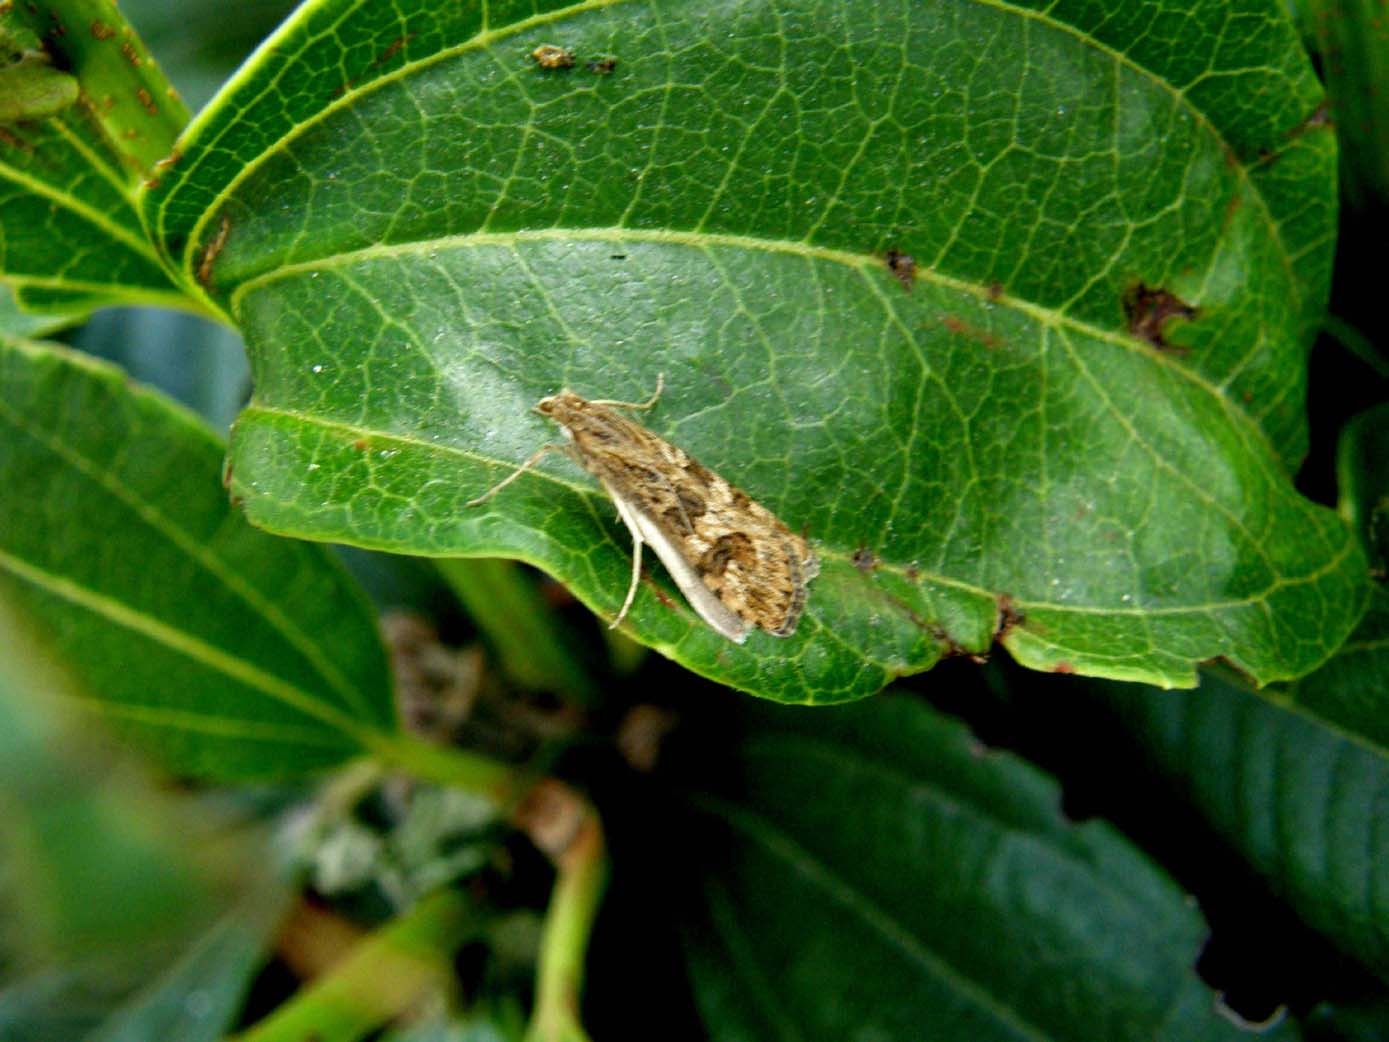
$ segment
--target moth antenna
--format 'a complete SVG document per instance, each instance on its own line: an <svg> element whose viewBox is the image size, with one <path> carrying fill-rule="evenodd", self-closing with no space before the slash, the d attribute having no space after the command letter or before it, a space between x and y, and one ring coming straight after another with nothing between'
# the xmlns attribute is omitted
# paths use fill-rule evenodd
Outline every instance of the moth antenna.
<svg viewBox="0 0 1389 1042"><path fill-rule="evenodd" d="M541 447L508 476L481 495L465 503L464 507L469 508L479 505L499 492L533 467L539 460L552 451L567 451L567 446L561 444L551 443Z"/></svg>
<svg viewBox="0 0 1389 1042"><path fill-rule="evenodd" d="M646 401L639 403L611 400L596 399L590 400L590 404L608 407L615 407L643 411L648 410L654 406L662 395L664 384L663 373L658 373L656 389L652 396Z"/></svg>

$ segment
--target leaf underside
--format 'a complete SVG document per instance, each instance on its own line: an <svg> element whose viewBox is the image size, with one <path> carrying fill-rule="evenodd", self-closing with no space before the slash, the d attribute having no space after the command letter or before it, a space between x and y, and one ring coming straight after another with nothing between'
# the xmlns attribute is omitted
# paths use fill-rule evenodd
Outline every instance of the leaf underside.
<svg viewBox="0 0 1389 1042"><path fill-rule="evenodd" d="M758 632L740 649L706 629L653 568L627 622L636 637L717 680L781 701L824 702L863 696L948 654L985 654L996 639L1028 666L1185 686L1202 660L1225 655L1259 682L1300 675L1327 657L1358 617L1363 560L1341 521L1295 494L1287 474L1304 447L1302 396L1307 335L1325 301L1334 218L1334 142L1314 115L1321 96L1294 35L1273 4L1014 5L743 2L469 6L324 3L303 8L188 131L177 162L144 198L144 217L168 250L246 332L257 390L233 437L233 487L254 523L278 532L426 555L511 555L547 569L608 618L625 594L630 543L593 480L554 457L476 510L463 506L555 435L528 407L565 385L586 396L640 400L664 373L665 397L643 421L806 533L824 563L797 634L783 641ZM529 55L545 42L573 50L574 67L544 70Z"/></svg>

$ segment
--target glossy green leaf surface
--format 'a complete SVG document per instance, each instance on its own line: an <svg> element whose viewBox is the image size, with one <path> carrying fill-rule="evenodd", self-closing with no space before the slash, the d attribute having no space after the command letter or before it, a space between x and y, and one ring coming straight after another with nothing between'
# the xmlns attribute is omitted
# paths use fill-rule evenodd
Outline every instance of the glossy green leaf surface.
<svg viewBox="0 0 1389 1042"><path fill-rule="evenodd" d="M1245 1036L1220 1014L1192 968L1206 933L1199 913L1175 885L1112 829L1095 821L1077 827L1061 815L1057 785L1019 760L980 748L963 727L906 698L887 695L859 705L815 713L761 713L723 771L729 785L716 796L695 797L703 821L690 835L703 886L684 932L697 997L711 1038L825 1038L1020 1040L1226 1040ZM1285 1026L1268 1037L1297 1037Z"/></svg>
<svg viewBox="0 0 1389 1042"><path fill-rule="evenodd" d="M54 348L16 342L0 346L0 572L0 595L31 620L82 687L86 707L133 736L175 771L224 778L296 775L343 761L395 726L389 677L370 607L327 551L261 534L230 508L221 484L222 446L200 422L156 395L134 388L115 369Z"/></svg>
<svg viewBox="0 0 1389 1042"><path fill-rule="evenodd" d="M565 385L589 397L642 399L665 374L665 399L643 421L808 534L823 563L798 632L783 642L760 632L736 648L703 626L655 568L628 621L634 636L709 677L780 701L831 702L865 695L950 653L985 653L996 638L1026 665L1177 685L1195 683L1195 662L1226 655L1260 682L1300 675L1326 658L1356 621L1361 560L1342 522L1295 495L1286 470L1302 453L1305 342L1324 305L1334 214L1334 143L1313 119L1321 96L1292 30L1272 3L991 5L749 0L735 4L651 2L441 6L324 2L304 6L187 131L179 163L145 199L145 217L165 248L227 308L247 337L257 389L233 436L233 486L255 524L288 534L434 556L508 555L545 567L606 618L616 612L627 586L629 541L593 481L554 457L480 509L463 506L555 435L528 407ZM544 70L530 55L542 43L572 49L573 67ZM892 249L914 257L915 277L900 282L884 260Z"/></svg>
<svg viewBox="0 0 1389 1042"><path fill-rule="evenodd" d="M81 92L76 102L45 118L29 118L0 124L0 275L28 309L53 312L80 312L108 304L141 302L188 309L193 303L175 289L143 227L134 200L135 189L170 148L188 114L110 0L67 0L56 3L17 4L7 16L24 19L42 34L44 46L77 78Z"/></svg>

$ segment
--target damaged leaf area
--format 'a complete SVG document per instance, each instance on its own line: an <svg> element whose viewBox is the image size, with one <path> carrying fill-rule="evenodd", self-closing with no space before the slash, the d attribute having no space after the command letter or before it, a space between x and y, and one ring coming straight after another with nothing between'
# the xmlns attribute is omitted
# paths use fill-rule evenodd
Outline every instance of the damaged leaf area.
<svg viewBox="0 0 1389 1042"><path fill-rule="evenodd" d="M641 423L737 485L808 540L821 565L794 636L730 643L697 619L660 566L650 565L624 625L637 639L716 680L783 702L833 702L864 696L949 654L988 655L996 641L1029 667L1191 685L1197 662L1225 656L1260 683L1306 673L1337 647L1360 613L1364 560L1342 521L1298 496L1287 475L1305 446L1302 395L1308 336L1325 304L1334 218L1335 151L1325 127L1290 136L1322 100L1303 51L1277 10L1233 16L1227 4L1126 5L1123 25L1082 4L1013 5L746 2L733 7L679 3L536 3L514 21L472 6L316 4L301 10L179 142L180 161L144 197L145 218L166 249L246 333L257 391L233 433L231 486L254 523L285 534L426 555L505 555L544 567L607 621L617 613L630 579L630 540L601 488L570 462L553 454L476 510L464 507L554 437L533 404L565 387L589 398L641 400L663 373L666 390ZM574 64L538 61L543 46L574 56ZM1181 321L1181 352L1156 349ZM614 59L600 76L584 64L599 54Z"/></svg>
<svg viewBox="0 0 1389 1042"><path fill-rule="evenodd" d="M1167 342L1164 325L1171 319L1195 320L1198 311L1166 290L1150 288L1140 282L1124 295L1124 307L1128 331L1133 335L1157 348L1184 352L1184 348L1175 347Z"/></svg>

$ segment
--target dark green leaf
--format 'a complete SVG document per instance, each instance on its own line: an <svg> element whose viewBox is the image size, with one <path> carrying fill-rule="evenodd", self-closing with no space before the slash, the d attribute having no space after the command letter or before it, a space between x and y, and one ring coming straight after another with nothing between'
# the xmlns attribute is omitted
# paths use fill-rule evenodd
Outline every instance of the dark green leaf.
<svg viewBox="0 0 1389 1042"><path fill-rule="evenodd" d="M223 453L217 439L187 413L125 382L118 370L44 346L16 343L0 347L0 573L0 593L34 621L84 688L88 707L139 738L175 770L217 777L294 775L343 761L395 726L388 672L368 605L327 551L257 533L230 509L218 479Z"/></svg>
<svg viewBox="0 0 1389 1042"><path fill-rule="evenodd" d="M1301 918L1377 973L1389 973L1389 835L1379 826L1389 794L1389 594L1377 587L1371 591L1370 608L1347 643L1324 666L1295 683L1269 688L1261 699L1232 679L1208 670L1198 692L1161 694L1148 688L1113 685L1098 687L1126 721L1146 756ZM1378 408L1347 426L1339 448L1342 506L1373 550L1384 540L1376 519L1388 490L1389 460L1383 437L1385 411Z"/></svg>
<svg viewBox="0 0 1389 1042"><path fill-rule="evenodd" d="M1386 755L1383 701L1389 664L1383 623L1389 615L1379 614L1379 640L1354 641L1326 666L1301 682L1289 698L1298 706L1280 709L1221 677L1207 674L1199 691L1160 694L1148 688L1106 685L1107 698L1120 711L1162 773L1302 919L1380 975L1389 972L1389 841L1381 824L1389 797L1389 759ZM1370 722L1372 706L1378 705L1377 748L1369 747L1364 736L1339 731L1314 718L1325 705L1358 703Z"/></svg>
<svg viewBox="0 0 1389 1042"><path fill-rule="evenodd" d="M1361 560L1343 523L1295 495L1286 468L1302 455L1305 345L1325 303L1335 208L1333 140L1312 117L1322 97L1291 27L1270 2L987 5L754 0L736 7L691 2L446 6L415 2L387 7L331 2L303 7L189 131L181 162L146 199L148 220L165 246L227 306L246 334L258 388L233 437L234 487L256 524L289 534L434 556L514 556L553 572L601 614L614 614L627 586L629 542L592 482L555 458L478 510L463 506L555 434L527 407L565 384L588 396L641 399L664 373L667 389L649 424L808 533L824 563L799 632L784 642L759 633L738 649L703 627L662 578L640 590L630 621L636 637L711 678L786 702L860 697L949 653L984 653L996 637L1026 665L1189 686L1198 662L1225 655L1261 682L1301 675L1328 657L1358 617ZM530 52L543 43L574 51L572 69L540 69ZM886 265L890 249L916 258L908 289Z"/></svg>
<svg viewBox="0 0 1389 1042"><path fill-rule="evenodd" d="M1389 1042L1389 997L1378 996L1374 999L1361 1003L1322 1003L1308 1017L1306 1033L1309 1042Z"/></svg>
<svg viewBox="0 0 1389 1042"><path fill-rule="evenodd" d="M1343 181L1353 206L1374 208L1389 201L1389 111L1382 96L1389 79L1389 26L1380 0L1298 0L1304 26L1320 56L1331 107L1341 142Z"/></svg>
<svg viewBox="0 0 1389 1042"><path fill-rule="evenodd" d="M1389 405L1382 405L1354 418L1343 430L1338 449L1337 474L1340 491L1340 509L1356 529L1369 558L1375 577L1382 583L1389 578Z"/></svg>
<svg viewBox="0 0 1389 1042"><path fill-rule="evenodd" d="M234 1025L251 980L266 956L274 927L287 902L282 894L256 893L208 930L175 964L112 1016L87 1042L217 1042Z"/></svg>
<svg viewBox="0 0 1389 1042"><path fill-rule="evenodd" d="M695 799L705 822L690 838L702 855L703 908L685 929L696 992L712 1038L1054 1040L1224 1040L1244 1035L1222 1016L1192 968L1206 932L1200 915L1177 886L1107 826L1094 822L1076 827L1062 817L1056 784L1010 756L983 750L962 728L909 699L885 696L862 705L814 714L763 713L722 772L734 778L732 791ZM1286 1028L1271 1032L1273 1038L1296 1037Z"/></svg>
<svg viewBox="0 0 1389 1042"><path fill-rule="evenodd" d="M85 1042L196 1042L221 1037L234 1014L284 904L285 885L264 872L264 837L250 829L228 830L225 809L189 793L173 794L141 772L112 765L106 748L52 696L68 689L62 674L35 649L34 634L0 602L0 877L4 928L0 936L0 1036L11 1042L81 1039ZM233 881L250 887L233 914L209 929L210 919L225 908L224 888Z"/></svg>

